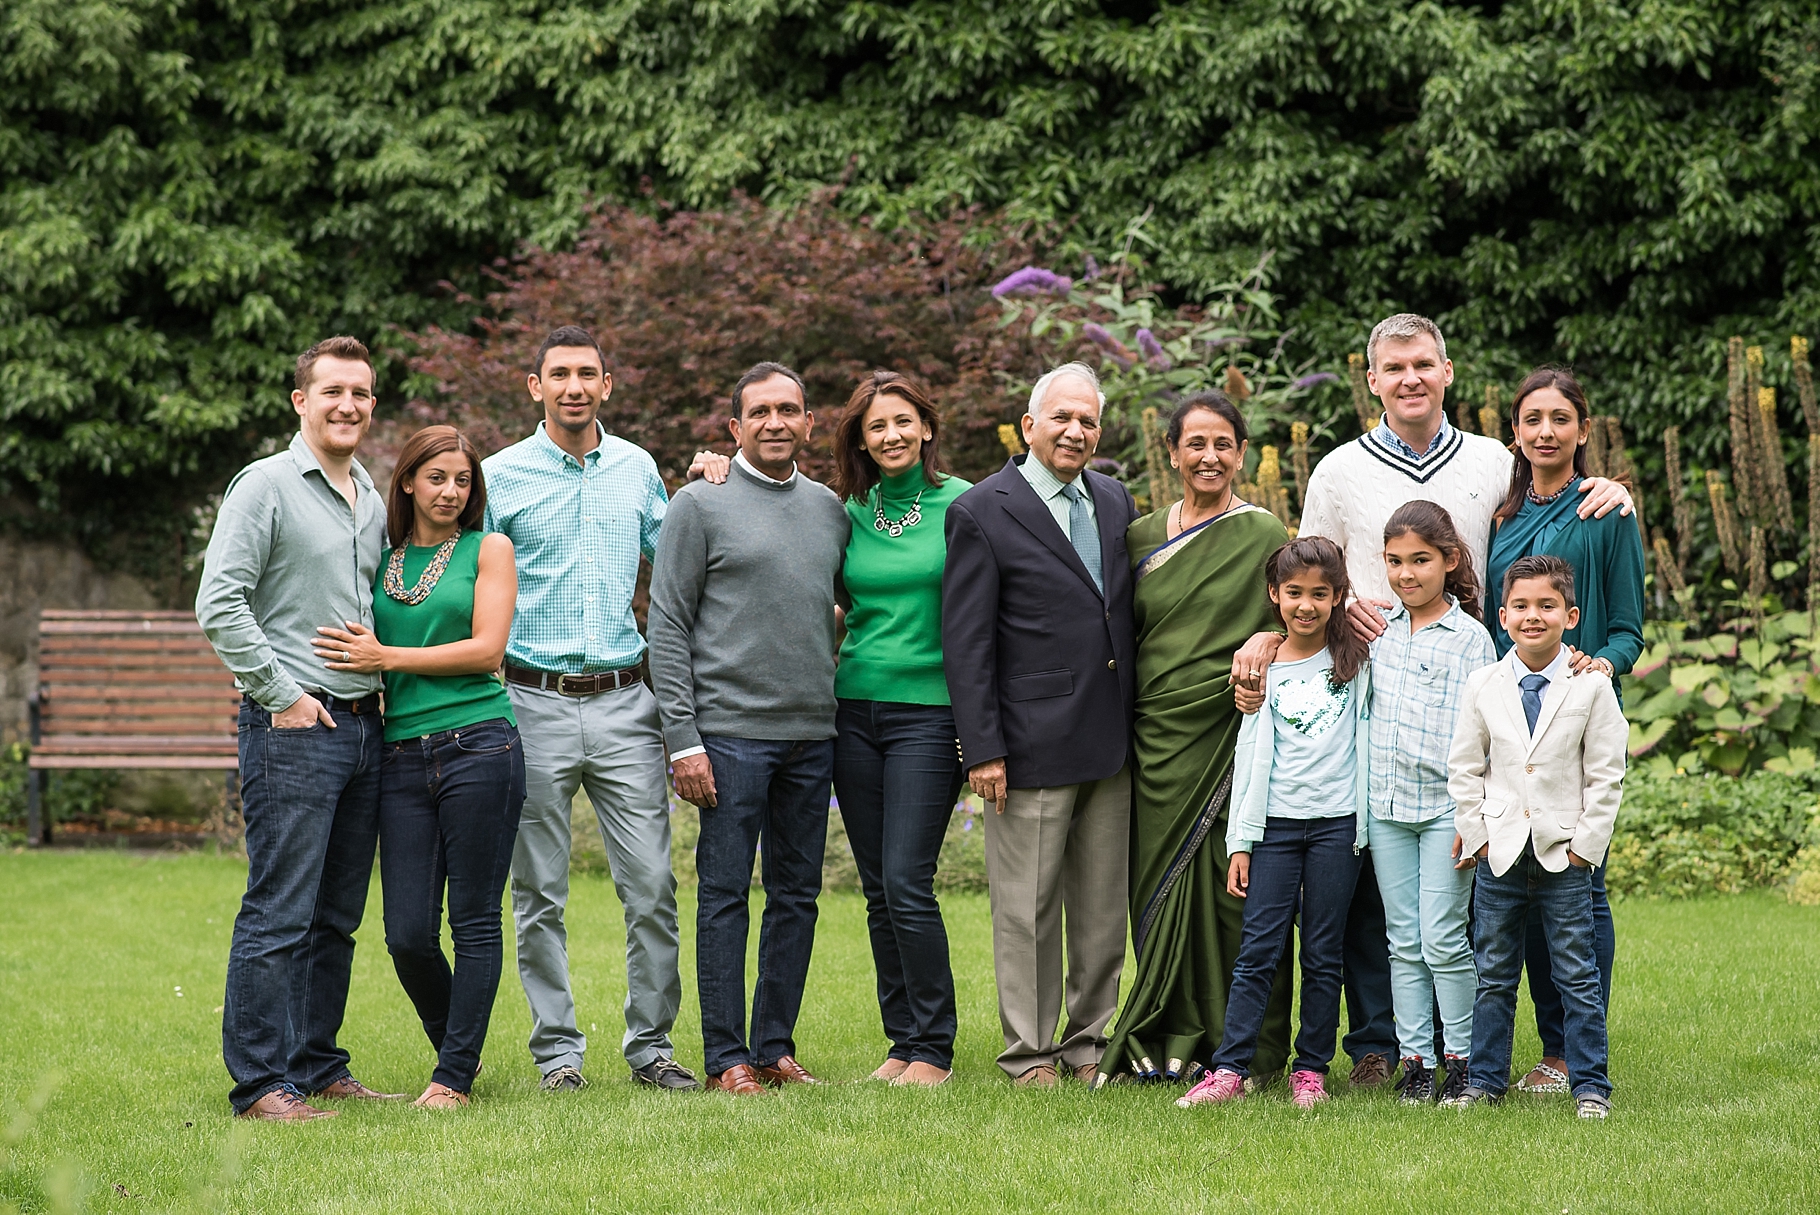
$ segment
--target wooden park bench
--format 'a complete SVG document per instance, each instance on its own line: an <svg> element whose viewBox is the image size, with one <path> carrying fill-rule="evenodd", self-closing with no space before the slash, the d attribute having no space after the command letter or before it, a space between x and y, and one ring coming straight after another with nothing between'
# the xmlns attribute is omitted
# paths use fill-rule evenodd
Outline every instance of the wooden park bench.
<svg viewBox="0 0 1820 1215"><path fill-rule="evenodd" d="M76 769L237 770L237 716L240 694L190 611L44 611L39 615L39 682L29 701L31 748L29 763L28 841L50 843L51 826L42 815L43 772Z"/></svg>

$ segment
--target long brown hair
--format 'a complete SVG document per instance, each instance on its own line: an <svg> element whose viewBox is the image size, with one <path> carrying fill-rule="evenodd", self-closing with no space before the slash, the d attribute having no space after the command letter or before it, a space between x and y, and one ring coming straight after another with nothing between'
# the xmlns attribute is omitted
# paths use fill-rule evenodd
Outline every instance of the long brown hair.
<svg viewBox="0 0 1820 1215"><path fill-rule="evenodd" d="M1368 645L1356 636L1346 619L1346 603L1350 590L1344 557L1337 545L1323 537L1308 536L1295 538L1279 548L1267 559L1265 571L1268 586L1274 592L1289 578L1305 569L1312 569L1322 575L1332 589L1334 606L1327 625L1325 643L1332 659L1329 685L1336 690L1353 681L1369 652ZM1277 606L1276 615L1288 627L1281 609Z"/></svg>
<svg viewBox="0 0 1820 1215"><path fill-rule="evenodd" d="M1449 512L1432 500L1411 500L1394 512L1384 527L1383 539L1385 543L1411 532L1446 558L1456 559L1456 567L1445 574L1444 591L1455 598L1463 611L1476 619L1482 618L1482 591L1477 575Z"/></svg>
<svg viewBox="0 0 1820 1215"><path fill-rule="evenodd" d="M390 545L395 548L406 543L412 532L415 520L414 495L406 491L419 468L430 459L446 452L459 450L467 456L472 477L468 501L458 520L458 526L464 531L477 530L485 516L486 493L480 458L472 443L455 427L441 424L425 427L412 435L401 452L394 470L387 502L387 532Z"/></svg>
<svg viewBox="0 0 1820 1215"><path fill-rule="evenodd" d="M1533 370L1518 387L1511 409L1512 450L1515 457L1510 487L1505 500L1493 517L1495 525L1512 519L1520 510L1533 484L1533 469L1515 437L1521 408L1527 396L1544 389L1552 388L1561 393L1574 407L1583 426L1591 416L1588 402L1583 388L1571 372L1564 368L1549 366ZM1587 476L1585 444L1577 444L1573 454L1574 475Z"/></svg>
<svg viewBox="0 0 1820 1215"><path fill-rule="evenodd" d="M921 444L921 464L925 482L931 487L939 486L946 477L939 467L940 418L925 387L911 375L877 369L857 385L850 397L833 434L834 469L831 486L843 500L856 500L866 495L881 478L880 470L866 448L863 435L864 418L871 404L880 396L895 396L912 405L931 436Z"/></svg>

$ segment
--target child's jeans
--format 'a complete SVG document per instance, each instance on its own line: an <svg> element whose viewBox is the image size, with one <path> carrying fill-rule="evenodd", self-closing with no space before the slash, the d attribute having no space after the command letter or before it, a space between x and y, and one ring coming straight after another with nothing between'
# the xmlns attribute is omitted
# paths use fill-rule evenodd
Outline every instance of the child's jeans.
<svg viewBox="0 0 1820 1215"><path fill-rule="evenodd" d="M1488 862L1482 860L1475 871L1473 939L1478 972L1469 1084L1498 1095L1508 1088L1518 987L1523 965L1527 922L1532 906L1540 908L1555 980L1564 1008L1565 1056L1572 1093L1610 1096L1607 1035L1595 954L1591 869L1570 865L1559 874L1544 870L1529 847L1503 876L1494 875Z"/></svg>
<svg viewBox="0 0 1820 1215"><path fill-rule="evenodd" d="M1336 1048L1341 993L1346 919L1361 864L1355 846L1357 820L1351 815L1313 819L1267 818L1265 837L1253 847L1243 929L1227 1005L1223 1037L1210 1065L1248 1075L1279 963L1300 909L1302 981L1300 1030L1296 1038L1293 1068L1325 1074Z"/></svg>
<svg viewBox="0 0 1820 1215"><path fill-rule="evenodd" d="M1434 1056L1434 1011L1439 1006L1446 1053L1465 1057L1471 1050L1473 1005L1477 983L1468 926L1473 870L1457 870L1451 852L1456 830L1450 812L1425 823L1409 823L1373 818L1370 824L1370 844L1377 881L1385 909L1390 956L1391 983L1401 1057L1419 1057L1431 1069L1439 1062Z"/></svg>

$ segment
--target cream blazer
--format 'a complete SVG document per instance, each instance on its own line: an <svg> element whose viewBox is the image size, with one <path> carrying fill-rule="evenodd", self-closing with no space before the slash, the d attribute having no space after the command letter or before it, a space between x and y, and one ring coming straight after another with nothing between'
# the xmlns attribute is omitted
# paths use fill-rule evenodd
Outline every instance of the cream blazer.
<svg viewBox="0 0 1820 1215"><path fill-rule="evenodd" d="M1568 868L1568 851L1594 865L1602 864L1615 826L1626 762L1628 727L1609 679L1595 673L1556 681L1546 691L1533 736L1528 729L1518 684L1506 659L1469 675L1450 753L1448 790L1456 805L1455 822L1467 856L1489 843L1488 859L1494 874L1506 873L1530 841L1543 868L1557 873Z"/></svg>

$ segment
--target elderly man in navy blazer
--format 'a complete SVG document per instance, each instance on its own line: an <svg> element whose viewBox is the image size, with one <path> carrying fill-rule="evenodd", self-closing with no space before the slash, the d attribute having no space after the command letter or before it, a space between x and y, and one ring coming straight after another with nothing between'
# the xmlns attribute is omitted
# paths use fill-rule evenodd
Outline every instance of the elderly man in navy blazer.
<svg viewBox="0 0 1820 1215"><path fill-rule="evenodd" d="M943 610L944 663L962 755L973 790L993 807L984 818L999 1005L1005 1045L998 1064L1021 1086L1051 1087L1061 1074L1093 1081L1115 1009L1126 947L1130 774L1127 768L1135 673L1132 578L1124 534L1138 512L1128 491L1118 481L1087 469L1098 443L1104 398L1092 367L1072 362L1041 377L1021 424L1028 451L956 499L947 510ZM1059 1044L1054 1040L1065 994L1068 1020ZM1067 924L1066 993L1063 978L1063 913Z"/></svg>

